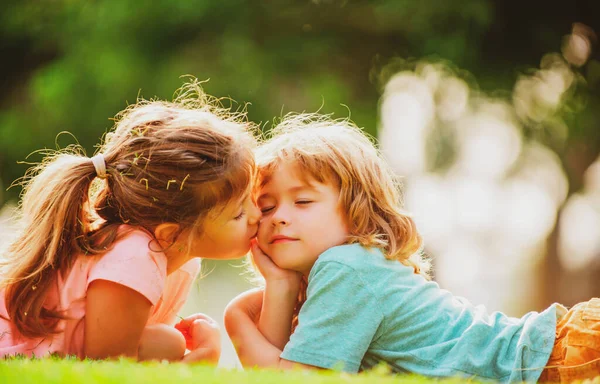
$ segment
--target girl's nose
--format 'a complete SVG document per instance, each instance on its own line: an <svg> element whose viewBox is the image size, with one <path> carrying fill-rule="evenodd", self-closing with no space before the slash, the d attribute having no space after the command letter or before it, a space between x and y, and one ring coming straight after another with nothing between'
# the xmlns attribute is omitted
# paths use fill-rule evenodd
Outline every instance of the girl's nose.
<svg viewBox="0 0 600 384"><path fill-rule="evenodd" d="M251 204L248 213L248 218L249 224L254 225L258 223L260 221L262 214L260 210L255 204Z"/></svg>

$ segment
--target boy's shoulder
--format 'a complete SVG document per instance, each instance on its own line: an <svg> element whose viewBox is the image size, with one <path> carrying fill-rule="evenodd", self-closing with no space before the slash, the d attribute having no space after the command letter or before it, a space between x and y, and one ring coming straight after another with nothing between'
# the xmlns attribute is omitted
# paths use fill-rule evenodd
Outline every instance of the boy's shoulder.
<svg viewBox="0 0 600 384"><path fill-rule="evenodd" d="M366 247L357 243L345 244L330 248L321 254L317 260L318 264L330 262L336 262L352 268L359 268L366 264L371 264L376 260L384 261L386 260L381 250L375 247Z"/></svg>

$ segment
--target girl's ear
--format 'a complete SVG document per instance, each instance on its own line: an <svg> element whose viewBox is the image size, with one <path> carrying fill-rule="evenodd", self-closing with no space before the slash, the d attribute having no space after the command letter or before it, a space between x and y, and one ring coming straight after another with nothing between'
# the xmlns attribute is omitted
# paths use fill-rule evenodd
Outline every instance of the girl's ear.
<svg viewBox="0 0 600 384"><path fill-rule="evenodd" d="M154 234L157 240L162 243L163 242L168 246L173 244L176 240L180 232L180 225L175 223L163 223L158 225L154 231Z"/></svg>

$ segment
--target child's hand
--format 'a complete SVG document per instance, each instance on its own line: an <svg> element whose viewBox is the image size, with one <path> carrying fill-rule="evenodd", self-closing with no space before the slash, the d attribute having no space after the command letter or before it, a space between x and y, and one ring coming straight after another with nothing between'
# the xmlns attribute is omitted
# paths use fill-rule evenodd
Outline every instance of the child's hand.
<svg viewBox="0 0 600 384"><path fill-rule="evenodd" d="M281 282L286 283L295 289L298 289L302 277L301 273L294 271L281 268L276 265L269 256L266 255L260 248L256 240L252 240L252 244L251 249L254 262L267 283L272 282Z"/></svg>
<svg viewBox="0 0 600 384"><path fill-rule="evenodd" d="M217 363L220 355L221 347L221 342L220 329L218 325L213 319L206 315L199 313L184 318L174 326L185 336L187 349L191 351L183 360L190 361L207 361Z"/></svg>
<svg viewBox="0 0 600 384"><path fill-rule="evenodd" d="M142 361L147 360L161 360L178 361L185 355L185 344L184 337L176 330L172 327L165 324L153 324L145 327L141 337L138 349L138 360Z"/></svg>
<svg viewBox="0 0 600 384"><path fill-rule="evenodd" d="M191 334L191 330L189 325L183 323L183 318L182 321L181 321L174 326L184 337L186 346L186 349L191 350L193 342Z"/></svg>

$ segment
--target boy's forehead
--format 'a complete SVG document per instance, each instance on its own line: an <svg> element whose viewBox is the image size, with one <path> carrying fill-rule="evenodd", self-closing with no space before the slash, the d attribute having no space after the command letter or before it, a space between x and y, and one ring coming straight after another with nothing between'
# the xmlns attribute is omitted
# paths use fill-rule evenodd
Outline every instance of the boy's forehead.
<svg viewBox="0 0 600 384"><path fill-rule="evenodd" d="M273 184L270 182L274 179L280 180L284 179L287 184L292 184L300 186L312 187L316 184L320 184L308 169L302 168L299 164L288 161L284 161L279 163L263 174L260 185L261 189L263 188L268 184Z"/></svg>
<svg viewBox="0 0 600 384"><path fill-rule="evenodd" d="M300 178L293 175L286 175L283 179L275 178L269 178L264 180L259 189L259 195L262 196L269 194L275 191L302 190L307 189L315 190L318 183L307 178Z"/></svg>

